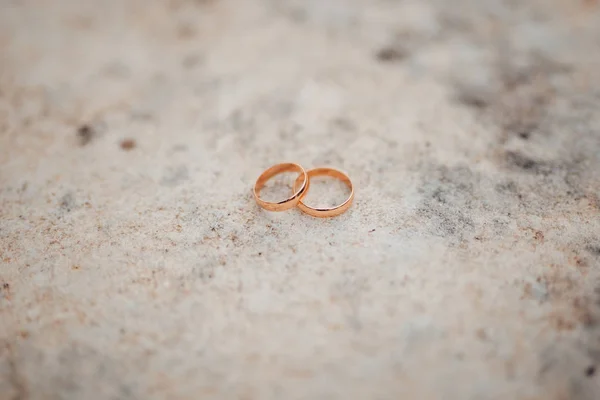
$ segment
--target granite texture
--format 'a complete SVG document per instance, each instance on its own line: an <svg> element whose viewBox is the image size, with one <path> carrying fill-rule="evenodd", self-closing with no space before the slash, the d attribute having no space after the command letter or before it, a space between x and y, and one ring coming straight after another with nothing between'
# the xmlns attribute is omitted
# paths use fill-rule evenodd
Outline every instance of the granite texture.
<svg viewBox="0 0 600 400"><path fill-rule="evenodd" d="M455 399L592 400L600 398L600 5L597 0L457 1L325 0L105 0L0 0L0 399ZM356 203L344 216L326 220L311 218L296 210L275 214L261 211L252 199L251 187L263 169L282 161L298 162L307 167L330 165L347 171L356 186ZM315 185L322 194L310 201L330 201L344 192Z"/></svg>

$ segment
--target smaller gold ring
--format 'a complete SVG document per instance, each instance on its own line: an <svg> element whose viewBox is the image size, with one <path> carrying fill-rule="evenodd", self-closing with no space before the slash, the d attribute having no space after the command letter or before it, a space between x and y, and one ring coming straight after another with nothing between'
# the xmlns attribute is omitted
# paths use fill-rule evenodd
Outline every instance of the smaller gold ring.
<svg viewBox="0 0 600 400"><path fill-rule="evenodd" d="M309 186L309 181L307 173L300 165L293 163L281 163L273 166L263 172L256 181L253 192L256 201L259 206L269 211L284 211L295 207L306 193ZM261 190L265 185L268 180L277 175L286 172L299 172L299 175L294 185L294 193L291 197L279 202L269 202L262 200L259 196Z"/></svg>
<svg viewBox="0 0 600 400"><path fill-rule="evenodd" d="M338 216L348 210L353 201L354 195L354 191L352 183L349 177L341 171L331 168L324 167L326 168L317 168L310 170L307 172L309 180L316 176L328 176L339 179L347 185L351 192L348 198L344 202L337 206L329 208L315 208L308 206L301 200L299 201L298 206L303 212L313 216L322 218ZM294 184L294 191L301 182L299 177Z"/></svg>

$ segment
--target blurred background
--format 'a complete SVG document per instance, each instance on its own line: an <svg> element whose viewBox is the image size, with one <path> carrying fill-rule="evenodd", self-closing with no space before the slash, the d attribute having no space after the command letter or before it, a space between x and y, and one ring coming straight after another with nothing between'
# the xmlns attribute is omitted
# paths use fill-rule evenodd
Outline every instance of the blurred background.
<svg viewBox="0 0 600 400"><path fill-rule="evenodd" d="M595 0L452 0L127 0L0 0L0 399L495 399L592 400L600 398L600 20L600 3ZM290 161L307 167L330 166L347 171L356 189L355 205L346 213L332 220L314 219L296 210L274 214L260 210L250 192L257 175L273 164ZM344 197L342 186L320 200Z"/></svg>

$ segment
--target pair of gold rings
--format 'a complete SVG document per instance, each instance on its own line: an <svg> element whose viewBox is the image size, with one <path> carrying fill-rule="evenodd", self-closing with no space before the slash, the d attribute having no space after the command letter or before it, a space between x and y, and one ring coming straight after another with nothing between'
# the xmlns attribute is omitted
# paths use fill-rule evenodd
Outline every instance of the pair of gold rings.
<svg viewBox="0 0 600 400"><path fill-rule="evenodd" d="M263 172L256 181L254 188L254 197L259 206L269 211L283 211L288 210L296 206L305 213L317 217L333 217L341 214L348 210L352 203L354 196L354 191L352 183L348 176L341 171L331 168L317 168L306 171L300 165L293 163L282 163L271 167ZM340 180L346 184L350 190L350 195L343 203L334 207L326 208L314 208L305 204L302 199L308 192L310 185L310 179L317 176L329 176ZM293 195L279 202L268 202L260 198L260 192L264 187L267 181L275 176L287 172L296 172L300 174L295 181L293 187Z"/></svg>

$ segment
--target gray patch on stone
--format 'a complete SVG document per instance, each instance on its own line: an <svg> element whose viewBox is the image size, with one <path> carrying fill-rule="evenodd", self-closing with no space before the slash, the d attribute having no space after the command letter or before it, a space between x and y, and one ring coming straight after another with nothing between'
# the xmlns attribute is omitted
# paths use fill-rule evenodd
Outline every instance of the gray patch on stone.
<svg viewBox="0 0 600 400"><path fill-rule="evenodd" d="M61 210L68 212L72 211L77 205L76 202L73 192L68 192L62 196L59 203L59 206Z"/></svg>
<svg viewBox="0 0 600 400"><path fill-rule="evenodd" d="M455 167L438 166L430 169L423 177L423 183L420 188L422 196L422 202L417 212L420 217L427 221L428 230L435 236L450 237L459 241L463 239L464 235L468 232L472 232L477 227L474 221L469 215L469 210L481 205L473 204L478 201L474 195L474 187L478 179L469 168L463 166Z"/></svg>
<svg viewBox="0 0 600 400"><path fill-rule="evenodd" d="M185 165L181 165L176 167L169 167L165 172L165 173L160 181L161 185L169 187L174 187L179 185L185 181L189 179L189 175L187 167Z"/></svg>

